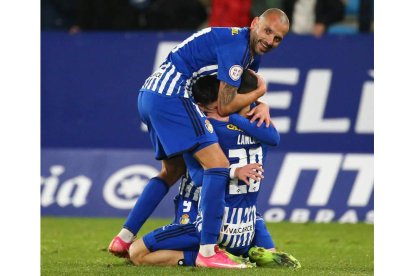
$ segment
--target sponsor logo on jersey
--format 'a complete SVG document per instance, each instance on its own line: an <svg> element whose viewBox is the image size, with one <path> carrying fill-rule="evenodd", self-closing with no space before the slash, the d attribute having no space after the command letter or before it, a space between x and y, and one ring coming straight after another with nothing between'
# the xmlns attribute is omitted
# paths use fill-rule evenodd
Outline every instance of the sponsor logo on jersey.
<svg viewBox="0 0 414 276"><path fill-rule="evenodd" d="M236 126L232 124L227 124L227 129L232 130L243 132L243 131Z"/></svg>
<svg viewBox="0 0 414 276"><path fill-rule="evenodd" d="M231 31L232 35L237 35L239 32L239 28L231 28Z"/></svg>
<svg viewBox="0 0 414 276"><path fill-rule="evenodd" d="M254 229L253 225L241 226L223 225L222 232L226 234L243 234L245 233L254 231Z"/></svg>
<svg viewBox="0 0 414 276"><path fill-rule="evenodd" d="M229 75L232 80L235 81L239 80L242 74L243 70L243 68L239 65L233 65L229 70Z"/></svg>
<svg viewBox="0 0 414 276"><path fill-rule="evenodd" d="M205 120L205 126L207 130L211 133L213 133L214 129L212 125L209 121L210 120Z"/></svg>

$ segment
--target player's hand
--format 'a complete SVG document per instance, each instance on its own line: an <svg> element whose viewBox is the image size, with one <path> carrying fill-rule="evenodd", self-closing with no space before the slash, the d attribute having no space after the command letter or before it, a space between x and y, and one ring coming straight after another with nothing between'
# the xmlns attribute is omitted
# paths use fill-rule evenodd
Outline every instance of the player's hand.
<svg viewBox="0 0 414 276"><path fill-rule="evenodd" d="M236 168L235 173L235 177L243 181L248 185L250 184L250 179L252 179L256 181L259 181L264 178L263 174L264 170L261 164L257 163L252 163L254 164L249 164L242 167Z"/></svg>
<svg viewBox="0 0 414 276"><path fill-rule="evenodd" d="M252 116L250 120L251 124L252 123L257 120L258 120L257 126L260 127L264 121L266 125L266 127L269 127L271 123L270 114L270 109L268 105L262 102L261 102L246 114L249 116Z"/></svg>

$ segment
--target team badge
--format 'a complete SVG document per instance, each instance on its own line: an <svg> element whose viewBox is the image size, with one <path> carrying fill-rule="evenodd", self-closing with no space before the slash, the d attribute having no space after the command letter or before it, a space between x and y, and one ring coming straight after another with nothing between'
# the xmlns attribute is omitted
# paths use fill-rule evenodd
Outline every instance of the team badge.
<svg viewBox="0 0 414 276"><path fill-rule="evenodd" d="M243 70L243 68L239 65L233 65L229 70L229 75L232 80L235 81L239 80L242 74Z"/></svg>
<svg viewBox="0 0 414 276"><path fill-rule="evenodd" d="M212 125L209 121L210 120L205 120L205 126L207 130L211 133L213 133L214 129Z"/></svg>
<svg viewBox="0 0 414 276"><path fill-rule="evenodd" d="M183 214L180 219L180 224L188 224L190 220L189 215L187 214Z"/></svg>
<svg viewBox="0 0 414 276"><path fill-rule="evenodd" d="M237 35L239 32L239 28L231 28L231 31L232 35Z"/></svg>

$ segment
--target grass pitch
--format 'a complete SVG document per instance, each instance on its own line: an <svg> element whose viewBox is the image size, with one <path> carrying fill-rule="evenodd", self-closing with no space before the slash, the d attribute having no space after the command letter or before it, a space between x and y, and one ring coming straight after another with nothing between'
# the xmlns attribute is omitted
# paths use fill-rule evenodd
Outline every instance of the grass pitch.
<svg viewBox="0 0 414 276"><path fill-rule="evenodd" d="M41 275L188 275L192 274L215 275L310 275L374 275L374 226L365 224L319 224L267 223L268 228L278 248L283 251L289 252L301 262L302 268L298 271L292 271L287 268L268 269L262 268L257 268L242 270L231 270L182 267L135 267L124 260L110 255L106 249L113 236L118 233L125 219L101 218L66 218L44 217L41 220ZM169 220L151 219L144 226L139 233L139 237L156 228L169 223Z"/></svg>

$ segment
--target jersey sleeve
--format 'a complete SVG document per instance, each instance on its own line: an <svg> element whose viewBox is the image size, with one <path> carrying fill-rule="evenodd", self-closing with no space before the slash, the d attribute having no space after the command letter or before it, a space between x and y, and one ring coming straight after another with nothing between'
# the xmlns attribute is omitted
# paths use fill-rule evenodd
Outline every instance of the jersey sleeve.
<svg viewBox="0 0 414 276"><path fill-rule="evenodd" d="M238 114L231 114L229 118L229 123L234 125L241 129L245 132L250 136L256 139L265 144L272 146L277 146L280 142L280 136L278 132L275 127L271 125L267 128L264 123L258 128L256 122L251 123L248 119Z"/></svg>
<svg viewBox="0 0 414 276"><path fill-rule="evenodd" d="M218 68L218 73L217 77L218 79L238 88L241 82L241 76L243 72L244 66L245 57L248 53L248 44L244 34L236 32L235 29L239 28L220 28L216 33L215 40L216 38L216 45Z"/></svg>

